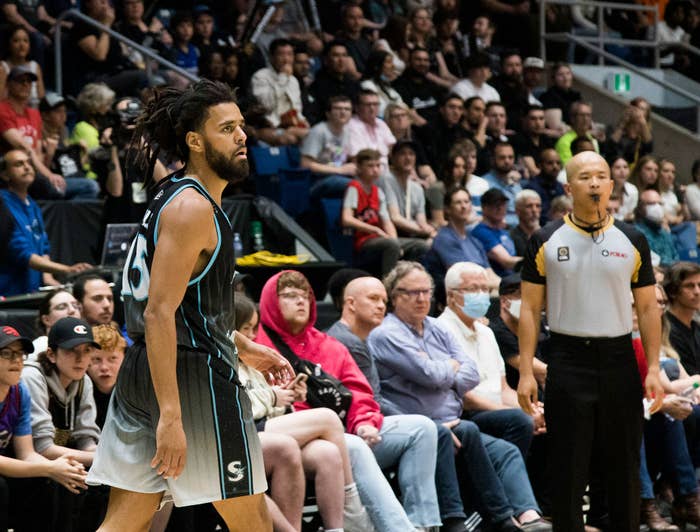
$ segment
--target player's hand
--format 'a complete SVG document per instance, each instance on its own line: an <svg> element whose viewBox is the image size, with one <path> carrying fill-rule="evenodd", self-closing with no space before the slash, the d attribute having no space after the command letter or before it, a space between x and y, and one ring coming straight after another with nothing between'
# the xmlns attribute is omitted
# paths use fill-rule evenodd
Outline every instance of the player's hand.
<svg viewBox="0 0 700 532"><path fill-rule="evenodd" d="M361 437L370 447L382 441L382 439L377 428L372 425L365 424L358 427L356 431L357 436Z"/></svg>
<svg viewBox="0 0 700 532"><path fill-rule="evenodd" d="M186 459L186 452L187 444L181 418L167 418L161 415L157 426L156 437L156 453L151 462L151 467L157 469L157 474L162 476L166 479L170 478L177 479L185 467Z"/></svg>
<svg viewBox="0 0 700 532"><path fill-rule="evenodd" d="M87 473L83 465L76 459L67 454L53 460L49 462L48 466L47 477L56 482L64 486L70 493L78 494L80 489L87 489L86 479Z"/></svg>
<svg viewBox="0 0 700 532"><path fill-rule="evenodd" d="M659 367L649 369L644 385L645 389L645 395L647 399L654 400L649 411L651 415L659 411L663 403L664 391L660 381L659 371L660 372Z"/></svg>
<svg viewBox="0 0 700 532"><path fill-rule="evenodd" d="M537 404L538 400L538 395L537 382L532 374L525 374L521 373L517 389L518 401L523 411L532 416L536 414L533 404Z"/></svg>
<svg viewBox="0 0 700 532"><path fill-rule="evenodd" d="M274 349L256 343L249 340L236 332L235 338L236 344L239 350L239 356L245 364L258 370L265 376L267 381L272 385L282 385L288 382L294 378L295 373L288 361Z"/></svg>

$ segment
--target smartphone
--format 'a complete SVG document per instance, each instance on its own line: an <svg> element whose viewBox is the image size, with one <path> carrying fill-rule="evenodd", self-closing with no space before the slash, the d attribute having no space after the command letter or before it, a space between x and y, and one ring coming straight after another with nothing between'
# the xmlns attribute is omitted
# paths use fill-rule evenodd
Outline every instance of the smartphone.
<svg viewBox="0 0 700 532"><path fill-rule="evenodd" d="M308 380L308 375L305 373L298 373L292 381L285 385L285 388L290 389L297 385L298 383L302 382L306 382L307 378Z"/></svg>

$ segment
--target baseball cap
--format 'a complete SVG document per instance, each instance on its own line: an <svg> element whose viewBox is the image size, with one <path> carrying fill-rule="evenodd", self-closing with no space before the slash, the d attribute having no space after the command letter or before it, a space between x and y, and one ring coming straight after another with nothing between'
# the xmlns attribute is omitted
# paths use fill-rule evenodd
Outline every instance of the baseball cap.
<svg viewBox="0 0 700 532"><path fill-rule="evenodd" d="M515 273L502 278L499 287L499 296L507 295L511 294L521 289L521 273Z"/></svg>
<svg viewBox="0 0 700 532"><path fill-rule="evenodd" d="M66 101L62 96L55 92L47 91L45 95L41 100L39 106L39 111L44 112L50 111L61 105L65 105Z"/></svg>
<svg viewBox="0 0 700 532"><path fill-rule="evenodd" d="M27 353L32 353L34 350L33 343L29 338L21 336L17 330L10 326L0 326L0 348L4 348L16 341L20 341L23 349Z"/></svg>
<svg viewBox="0 0 700 532"><path fill-rule="evenodd" d="M20 65L22 66L16 66L11 69L7 77L7 81L14 81L20 78L25 76L29 76L32 81L37 81L38 77L28 66Z"/></svg>
<svg viewBox="0 0 700 532"><path fill-rule="evenodd" d="M403 148L408 147L412 149L416 154L417 150L417 145L415 141L409 140L399 140L393 145L391 152L392 157L399 153Z"/></svg>
<svg viewBox="0 0 700 532"><path fill-rule="evenodd" d="M59 348L68 349L87 343L100 350L100 345L94 339L92 329L87 322L78 318L68 316L60 319L54 323L49 332L48 339L48 345L53 349Z"/></svg>
<svg viewBox="0 0 700 532"><path fill-rule="evenodd" d="M481 197L481 205L492 205L508 201L508 197L504 193L504 192L497 188L491 188L484 193Z"/></svg>
<svg viewBox="0 0 700 532"><path fill-rule="evenodd" d="M541 58L535 57L527 57L523 63L523 68L529 68L544 69L544 62Z"/></svg>

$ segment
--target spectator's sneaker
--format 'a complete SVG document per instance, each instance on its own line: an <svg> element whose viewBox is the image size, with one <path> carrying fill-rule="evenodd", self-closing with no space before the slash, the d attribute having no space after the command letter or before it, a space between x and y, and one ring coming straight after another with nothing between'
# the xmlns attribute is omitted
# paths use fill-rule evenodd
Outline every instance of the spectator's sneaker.
<svg viewBox="0 0 700 532"><path fill-rule="evenodd" d="M541 518L521 524L521 528L523 531L534 532L548 532L552 531L552 524L548 522Z"/></svg>
<svg viewBox="0 0 700 532"><path fill-rule="evenodd" d="M470 532L465 523L466 518L453 517L449 518L443 519L443 524L441 528L440 527L440 532Z"/></svg>
<svg viewBox="0 0 700 532"><path fill-rule="evenodd" d="M376 532L371 520L365 509L361 501L355 484L354 483L345 487L345 501L343 513L344 521L344 532Z"/></svg>

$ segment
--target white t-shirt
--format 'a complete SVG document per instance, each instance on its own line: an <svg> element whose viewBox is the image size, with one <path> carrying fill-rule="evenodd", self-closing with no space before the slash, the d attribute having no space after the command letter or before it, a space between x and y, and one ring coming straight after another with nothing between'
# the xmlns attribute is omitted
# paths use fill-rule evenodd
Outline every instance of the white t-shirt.
<svg viewBox="0 0 700 532"><path fill-rule="evenodd" d="M345 163L349 155L349 135L345 127L339 136L335 135L328 126L327 122L323 121L313 126L304 140L300 149L301 154L311 157L318 163L339 166Z"/></svg>
<svg viewBox="0 0 700 532"><path fill-rule="evenodd" d="M464 100L476 96L481 97L485 102L496 101L501 101L500 95L492 86L485 82L481 87L477 87L468 79L462 79L451 88L450 92L456 94Z"/></svg>

